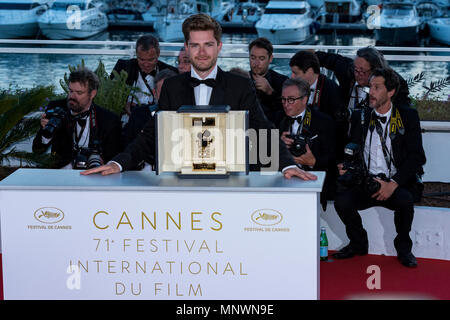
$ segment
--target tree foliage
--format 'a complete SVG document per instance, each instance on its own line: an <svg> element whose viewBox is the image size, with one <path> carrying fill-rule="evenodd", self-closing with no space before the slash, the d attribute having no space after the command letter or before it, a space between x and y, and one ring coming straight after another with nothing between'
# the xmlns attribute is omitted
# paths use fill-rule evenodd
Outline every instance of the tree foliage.
<svg viewBox="0 0 450 320"><path fill-rule="evenodd" d="M52 162L51 156L46 154L44 155L37 155L31 152L21 151L17 150L16 145L21 142L32 137L38 131L40 124L40 119L39 115L32 115L46 104L48 99L55 95L53 86L39 86L31 89L5 90L0 93L0 164L9 164L11 160L16 159L23 161L29 165L46 166Z"/></svg>

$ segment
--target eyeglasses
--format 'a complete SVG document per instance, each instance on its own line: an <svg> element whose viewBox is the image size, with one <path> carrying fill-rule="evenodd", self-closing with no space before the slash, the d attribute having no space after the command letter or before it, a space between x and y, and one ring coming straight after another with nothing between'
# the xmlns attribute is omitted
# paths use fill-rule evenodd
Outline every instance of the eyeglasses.
<svg viewBox="0 0 450 320"><path fill-rule="evenodd" d="M304 98L307 95L302 95L304 96L295 97L297 98L292 97L284 98L286 97L281 97L281 103L284 104L287 102L289 104L294 104L296 100Z"/></svg>
<svg viewBox="0 0 450 320"><path fill-rule="evenodd" d="M362 75L366 75L370 73L371 69L367 70L357 69L355 67L354 72L359 74Z"/></svg>

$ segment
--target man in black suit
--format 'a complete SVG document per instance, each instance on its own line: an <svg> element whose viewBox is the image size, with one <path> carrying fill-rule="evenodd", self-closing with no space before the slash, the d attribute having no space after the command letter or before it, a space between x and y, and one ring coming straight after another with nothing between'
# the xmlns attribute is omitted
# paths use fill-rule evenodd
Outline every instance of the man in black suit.
<svg viewBox="0 0 450 320"><path fill-rule="evenodd" d="M113 69L119 73L123 70L127 72L128 76L126 82L129 85L139 88L142 92L135 92L135 95L138 99L140 104L152 104L157 103L152 91L155 87L155 83L154 79L157 73L164 69L169 69L177 73L178 73L178 69L159 60L160 53L159 42L153 35L144 35L139 38L136 43L136 58L128 59L119 59ZM131 95L125 109L125 110L129 116L131 113L131 109L139 103ZM113 78L115 74L111 73L111 78Z"/></svg>
<svg viewBox="0 0 450 320"><path fill-rule="evenodd" d="M308 102L310 94L310 87L307 81L298 78L293 78L285 81L282 88L282 94L281 99L284 109L286 117L280 123L281 136L283 141L289 149L293 156L296 163L305 170L326 171L327 175L321 195L321 204L326 207L326 199L332 199L334 188L334 179L337 173L336 169L335 154L335 125L333 120L328 115L308 106Z"/></svg>
<svg viewBox="0 0 450 320"><path fill-rule="evenodd" d="M417 262L411 251L412 247L412 242L409 236L414 214L414 202L420 199L422 189L418 179L423 173L422 167L426 161L422 143L420 123L417 111L409 107L393 105L392 101L399 84L398 78L391 68L373 69L370 84L370 108L355 112L352 117L351 134L351 141L361 147L360 162L366 172L375 177L369 178L371 189L366 181L361 184L346 183L347 188L337 194L335 198L335 207L338 214L345 225L350 244L333 255L337 259L343 259L368 253L368 241L367 234L362 225L362 221L358 211L375 206L382 206L394 211L394 221L397 234L394 243L400 263L408 267L417 267ZM340 176L348 173L345 167L338 165Z"/></svg>
<svg viewBox="0 0 450 320"><path fill-rule="evenodd" d="M348 122L345 111L346 107L341 96L341 92L339 86L333 81L329 79L324 75L320 73L320 63L316 55L309 51L298 51L290 60L290 66L292 73L291 78L300 78L308 82L310 86L310 92L308 104L312 109L316 109L328 115L333 119L336 126L336 133L335 137L336 143L336 159L342 160L342 153L348 141L347 132L348 134Z"/></svg>
<svg viewBox="0 0 450 320"><path fill-rule="evenodd" d="M135 107L132 111L128 122L125 126L124 131L124 135L125 147L133 141L142 130L146 123L151 119L154 121L154 115L157 110L158 105L156 103L151 105L144 105ZM169 69L164 69L157 74L155 78L155 88L153 92L156 99L158 102L160 95L162 86L165 80L176 75L176 73Z"/></svg>
<svg viewBox="0 0 450 320"><path fill-rule="evenodd" d="M69 77L69 93L66 99L51 101L41 119L41 127L33 140L32 151L38 153L44 153L51 144L51 151L57 158L56 168L81 168L75 159L79 153L89 155L93 149L100 154L102 163L110 160L117 154L122 151L121 144L121 124L118 116L111 112L93 103L98 89L99 82L97 76L91 71L83 68L72 71ZM58 106L61 110L60 114L65 116L53 117L53 121L48 118ZM58 126L58 119L62 120Z"/></svg>
<svg viewBox="0 0 450 320"><path fill-rule="evenodd" d="M186 19L183 24L183 31L185 39L185 47L190 57L192 66L191 73L184 73L166 80L163 85L160 97L159 110L176 110L182 105L229 105L232 110L249 110L250 127L254 129L272 129L273 127L267 119L258 103L255 93L248 79L231 73L222 71L216 64L219 53L222 47L221 36L221 28L217 21L205 14L195 14ZM155 141L154 122L149 121L143 131L125 151L114 158L112 162L104 166L86 171L82 174L88 174L100 172L104 175L115 173L132 168L155 152ZM316 180L316 176L298 168L286 147L280 140L279 151L279 167L283 169L284 176L290 180L293 175L305 180Z"/></svg>
<svg viewBox="0 0 450 320"><path fill-rule="evenodd" d="M270 41L264 37L253 40L249 45L250 71L249 73L256 89L257 96L263 110L267 118L278 128L281 120L284 116L283 107L280 101L282 83L289 78L269 68L270 64L273 60L273 47Z"/></svg>
<svg viewBox="0 0 450 320"><path fill-rule="evenodd" d="M384 58L383 54L373 47L365 47L358 50L354 59L337 54L322 52L315 52L318 58L321 66L333 71L339 83L341 90L343 101L351 113L354 109L359 109L361 104L368 103L369 96L366 88L369 84L369 79L374 69L388 67L388 64ZM400 81L400 85L395 97L392 102L397 106L401 105L406 106L410 106L409 92L407 82L398 74L396 74Z"/></svg>

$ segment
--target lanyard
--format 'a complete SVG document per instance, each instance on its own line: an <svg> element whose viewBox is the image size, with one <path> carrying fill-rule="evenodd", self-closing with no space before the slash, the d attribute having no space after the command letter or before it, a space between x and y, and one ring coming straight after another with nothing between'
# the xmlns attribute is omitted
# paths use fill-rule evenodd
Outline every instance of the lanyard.
<svg viewBox="0 0 450 320"><path fill-rule="evenodd" d="M385 127L384 134L379 121L375 120L375 128L380 139L382 147L382 149L385 161L389 171L389 178L391 175L391 169L392 157L391 153L387 148L386 144L387 132L390 125L391 119L390 121L390 117ZM368 164L368 171L370 171L371 151L371 145L374 128L372 124L370 127L370 138L369 143Z"/></svg>

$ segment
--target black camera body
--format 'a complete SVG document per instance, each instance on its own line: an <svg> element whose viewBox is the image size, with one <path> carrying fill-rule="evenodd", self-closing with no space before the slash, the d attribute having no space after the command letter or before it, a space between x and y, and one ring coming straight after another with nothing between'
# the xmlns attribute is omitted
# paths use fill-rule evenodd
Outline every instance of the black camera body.
<svg viewBox="0 0 450 320"><path fill-rule="evenodd" d="M311 148L312 143L312 139L310 137L302 135L303 134L300 134L296 135L289 135L286 137L293 139L294 141L289 149L292 155L296 157L298 157L306 153L306 147L307 143Z"/></svg>
<svg viewBox="0 0 450 320"><path fill-rule="evenodd" d="M100 150L98 143L95 143L93 148L77 148L76 153L72 163L73 169L89 169L101 166L103 163Z"/></svg>
<svg viewBox="0 0 450 320"><path fill-rule="evenodd" d="M69 115L68 111L64 108L60 107L56 107L56 108L49 109L45 111L46 117L49 120L45 127L42 130L42 136L48 139L52 138L55 132L62 126L63 122L68 121L69 117Z"/></svg>
<svg viewBox="0 0 450 320"><path fill-rule="evenodd" d="M364 190L368 195L372 195L378 191L381 187L381 185L378 181L374 180L374 178L378 178L384 181L388 182L391 180L383 173L378 173L380 174L372 175L374 174L369 174L366 178L363 186Z"/></svg>
<svg viewBox="0 0 450 320"><path fill-rule="evenodd" d="M370 174L364 164L364 161L360 145L353 143L348 143L344 149L344 153L346 157L343 163L343 169L347 172L337 178L338 185L345 188L350 188L356 186L362 187L365 193L372 196L375 193L381 188L381 184L373 178L378 178L389 183L390 179L384 173Z"/></svg>
<svg viewBox="0 0 450 320"><path fill-rule="evenodd" d="M345 146L344 153L345 157L343 163L343 170L346 170L345 174L342 175L337 178L338 183L343 186L347 188L358 185L362 184L366 176L366 169L365 171L360 144L350 143Z"/></svg>

